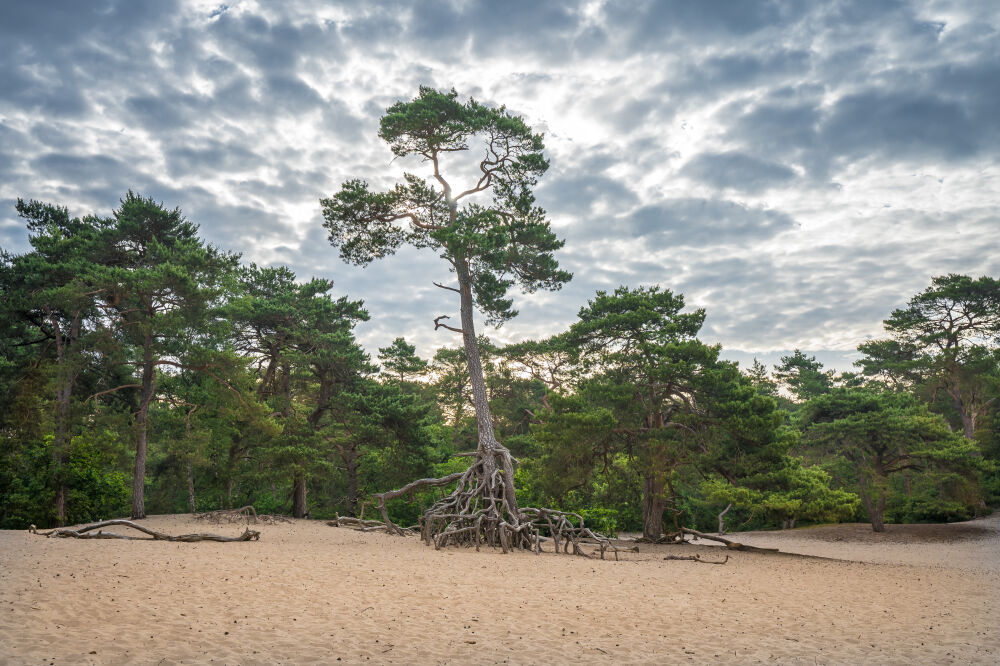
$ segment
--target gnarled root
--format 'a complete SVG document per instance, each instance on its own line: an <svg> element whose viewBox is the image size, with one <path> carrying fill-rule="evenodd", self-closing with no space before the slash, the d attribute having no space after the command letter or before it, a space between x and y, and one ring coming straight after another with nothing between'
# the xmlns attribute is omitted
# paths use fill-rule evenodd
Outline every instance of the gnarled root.
<svg viewBox="0 0 1000 666"><path fill-rule="evenodd" d="M478 550L483 545L501 548L504 553L514 550L543 551L542 544L552 541L555 551L585 556L599 555L603 559L608 551L614 552L616 560L620 551L608 538L597 534L585 526L583 518L578 514L543 508L518 508L513 487L513 459L507 449L500 447L491 454L500 460L489 460L490 453L479 452L471 466L464 471L438 478L419 479L399 489L372 495L373 499L382 516L382 521L340 518L327 524L341 526L350 526L366 531L382 529L391 534L404 535L412 531L395 525L389 518L386 505L389 500L414 493L417 489L457 484L450 494L434 503L421 517L420 536L425 543L439 549L448 545L474 546ZM589 554L582 546L596 547Z"/></svg>
<svg viewBox="0 0 1000 666"><path fill-rule="evenodd" d="M29 528L29 532L47 537L90 539L159 540L177 542L193 542L204 541L227 542L241 542L260 539L260 532L247 528L239 537L231 537L219 535L199 533L174 536L153 530L128 520L116 519L96 523L76 529L68 528L62 528L51 530L47 532L38 532L34 525ZM104 532L102 528L115 525L132 528L149 536L143 537Z"/></svg>

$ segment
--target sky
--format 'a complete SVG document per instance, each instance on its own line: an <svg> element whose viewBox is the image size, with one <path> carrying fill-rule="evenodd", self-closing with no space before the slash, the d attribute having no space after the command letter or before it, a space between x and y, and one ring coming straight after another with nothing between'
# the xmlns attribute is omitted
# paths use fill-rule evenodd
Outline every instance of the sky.
<svg viewBox="0 0 1000 666"><path fill-rule="evenodd" d="M422 84L509 109L544 134L550 168L535 192L565 246L556 257L575 278L560 291L514 296L520 316L499 329L479 328L497 342L546 337L564 331L596 291L656 284L684 294L687 305L708 311L701 339L722 345L730 359L771 363L798 347L835 368L849 370L859 343L882 334L882 320L942 273L1000 276L1000 4L994 0L704 0L544 2L525 1L271 2L200 0L0 2L0 246L16 253L28 249L26 229L13 208L18 197L67 205L72 215L110 214L128 189L181 209L208 241L262 265L288 264L300 278L332 278L335 294L363 300L373 318L356 331L371 353L403 335L426 357L438 346L460 344L455 334L432 330L434 316L458 314L454 295L431 285L449 278L446 264L431 251L404 250L363 269L343 263L325 238L319 202L353 177L386 189L423 164L395 159L377 135L379 117L395 101L412 99ZM443 166L455 186L476 176L457 161Z"/></svg>

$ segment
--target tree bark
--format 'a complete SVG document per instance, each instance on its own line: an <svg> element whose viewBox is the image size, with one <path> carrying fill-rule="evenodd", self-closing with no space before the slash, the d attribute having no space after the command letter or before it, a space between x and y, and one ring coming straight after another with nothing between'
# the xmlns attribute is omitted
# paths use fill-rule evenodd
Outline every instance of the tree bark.
<svg viewBox="0 0 1000 666"><path fill-rule="evenodd" d="M144 502L144 483L146 467L148 419L149 409L154 392L155 367L153 357L153 338L151 333L147 331L144 336L142 378L139 410L136 417L136 427L137 435L135 464L134 469L131 518L136 519L146 518Z"/></svg>
<svg viewBox="0 0 1000 666"><path fill-rule="evenodd" d="M886 501L886 497L884 491L877 491L877 498L873 498L871 493L863 484L860 488L860 494L864 505L869 515L870 520L874 532L882 532L885 530L884 523L884 512Z"/></svg>
<svg viewBox="0 0 1000 666"><path fill-rule="evenodd" d="M663 481L656 473L646 472L644 476L643 503L643 537L648 540L655 541L659 539L662 534L663 511L666 505L666 501L663 496L663 492L665 485Z"/></svg>

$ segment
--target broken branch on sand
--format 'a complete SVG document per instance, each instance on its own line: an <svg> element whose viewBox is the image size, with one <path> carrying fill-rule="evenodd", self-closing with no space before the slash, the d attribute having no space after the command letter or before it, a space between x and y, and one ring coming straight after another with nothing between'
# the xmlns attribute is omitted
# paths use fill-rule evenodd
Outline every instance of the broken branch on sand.
<svg viewBox="0 0 1000 666"><path fill-rule="evenodd" d="M153 530L129 520L117 519L99 522L76 529L68 528L60 528L44 532L38 532L35 526L31 525L29 532L41 536L50 537L89 539L160 540L158 541L187 542L211 541L220 542L242 542L260 539L260 532L247 528L239 537L231 537L213 534L197 533L174 536ZM103 532L103 528L116 525L131 528L150 536L140 537L107 532Z"/></svg>
<svg viewBox="0 0 1000 666"><path fill-rule="evenodd" d="M257 514L254 507L251 504L237 509L226 509L211 511L193 515L196 520L205 520L216 524L220 524L224 522L235 523L246 521L247 524L255 524L259 523L268 524L284 523L291 522L287 517L275 514Z"/></svg>
<svg viewBox="0 0 1000 666"><path fill-rule="evenodd" d="M719 536L710 535L691 529L681 527L680 534L689 534L696 537L723 543L728 549L752 552L770 552L774 553L781 552L776 548L765 548L752 546L729 540Z"/></svg>
<svg viewBox="0 0 1000 666"><path fill-rule="evenodd" d="M730 555L725 555L724 559L720 561L704 560L697 554L689 556L685 556L669 555L663 558L665 560L679 560L692 561L709 564L714 564L721 565L727 563Z"/></svg>

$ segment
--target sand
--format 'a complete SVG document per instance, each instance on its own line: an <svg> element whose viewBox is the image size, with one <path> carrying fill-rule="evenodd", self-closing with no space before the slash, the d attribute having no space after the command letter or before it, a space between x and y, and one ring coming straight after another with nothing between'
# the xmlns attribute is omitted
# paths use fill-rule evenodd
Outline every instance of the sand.
<svg viewBox="0 0 1000 666"><path fill-rule="evenodd" d="M0 531L0 664L113 663L117 664L236 663L560 664L565 663L995 664L1000 658L1000 518L925 530L890 526L888 535L874 535L862 526L842 526L737 535L746 542L835 559L736 552L725 566L662 560L666 554L724 555L716 545L646 546L616 562L550 554L479 552L468 549L433 550L413 539L358 532L310 520L263 527L259 543L182 543L48 539L25 532ZM201 531L238 535L240 526L207 526L186 516L154 516L144 524L173 534Z"/></svg>

